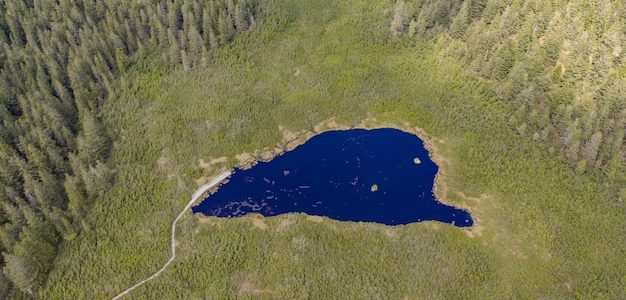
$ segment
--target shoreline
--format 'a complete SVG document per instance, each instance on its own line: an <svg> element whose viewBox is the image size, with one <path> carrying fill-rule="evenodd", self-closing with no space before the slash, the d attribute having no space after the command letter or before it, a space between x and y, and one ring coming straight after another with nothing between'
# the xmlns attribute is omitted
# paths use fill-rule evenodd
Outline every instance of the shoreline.
<svg viewBox="0 0 626 300"><path fill-rule="evenodd" d="M261 162L267 162L285 153L293 150L297 147L305 143L313 137L319 134L330 131L337 131L355 129L364 129L368 130L386 128L396 129L416 136L422 141L425 148L428 152L430 159L437 165L438 169L434 179L433 188L433 192L437 201L445 205L452 206L465 210L471 215L474 224L470 227L462 228L467 231L469 236L479 235L482 227L480 223L480 219L476 217L476 207L471 205L465 201L457 201L457 203L453 203L449 200L448 188L445 181L446 175L446 170L450 161L441 155L433 137L420 128L410 126L407 122L399 123L381 122L373 118L365 119L358 123L351 126L337 122L333 117L316 125L310 129L297 132L292 132L279 125L279 129L283 134L283 139L273 147L267 147L256 151L252 154L248 153L242 153L235 156L238 162L233 169L247 170ZM465 196L462 192L458 192L460 197L466 199L471 199L473 198Z"/></svg>

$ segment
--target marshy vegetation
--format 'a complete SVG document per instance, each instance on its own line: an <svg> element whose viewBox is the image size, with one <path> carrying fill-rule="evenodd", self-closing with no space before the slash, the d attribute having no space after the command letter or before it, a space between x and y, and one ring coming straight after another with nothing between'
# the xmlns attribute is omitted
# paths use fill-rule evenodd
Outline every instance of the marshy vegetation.
<svg viewBox="0 0 626 300"><path fill-rule="evenodd" d="M586 1L497 1L487 0L398 2L390 1L301 1L263 0L255 1L1 1L0 40L3 45L0 62L2 92L1 234L5 271L14 282L13 297L35 295L41 298L108 298L160 267L169 254L169 224L197 186L195 179L236 164L235 155L275 146L284 137L279 127L299 132L331 118L348 125L369 119L423 128L434 140L442 157L446 202L469 209L476 222L471 231L426 222L390 229L380 225L336 222L295 215L264 219L266 226L255 226L249 217L233 220L185 217L180 225L178 258L160 278L133 292L132 296L178 298L202 297L359 298L468 298L621 298L624 284L623 244L625 181L623 130L624 118L624 4L620 1L600 1L593 7ZM201 167L197 160L228 156L219 166ZM247 15L237 22L238 10Z"/></svg>

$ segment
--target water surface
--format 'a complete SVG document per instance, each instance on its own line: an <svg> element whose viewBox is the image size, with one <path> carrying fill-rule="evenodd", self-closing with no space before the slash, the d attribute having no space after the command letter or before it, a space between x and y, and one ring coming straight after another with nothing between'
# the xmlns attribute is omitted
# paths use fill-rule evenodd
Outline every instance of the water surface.
<svg viewBox="0 0 626 300"><path fill-rule="evenodd" d="M192 209L194 213L201 213L208 216L237 217L250 213L259 213L265 216L273 216L285 213L296 212L328 217L336 220L374 222L390 225L405 224L427 220L434 220L462 227L472 226L473 221L468 212L438 202L433 193L434 179L438 169L429 156L422 142L417 136L396 129L385 128L371 130L357 129L325 132L313 137L302 145L268 162L261 162L247 170L235 170L228 182Z"/></svg>

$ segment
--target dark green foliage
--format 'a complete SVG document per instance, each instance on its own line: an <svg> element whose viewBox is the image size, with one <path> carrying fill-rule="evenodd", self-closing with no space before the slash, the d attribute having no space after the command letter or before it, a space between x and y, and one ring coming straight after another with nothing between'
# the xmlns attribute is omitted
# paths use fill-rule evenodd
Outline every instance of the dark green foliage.
<svg viewBox="0 0 626 300"><path fill-rule="evenodd" d="M8 252L4 252L5 263L3 269L4 273L18 289L27 294L33 294L36 289L44 283L47 274L51 267L51 263L55 256L55 252L56 234L50 224L31 209L26 206L22 206L22 211L24 215L26 223L19 234L19 240Z"/></svg>
<svg viewBox="0 0 626 300"><path fill-rule="evenodd" d="M235 33L249 29L258 10L255 0L221 1L176 0L172 1L23 1L11 0L0 2L0 191L3 208L0 212L1 237L0 248L10 259L6 275L25 293L32 293L45 279L51 261L58 238L72 239L82 225L81 218L98 195L111 186L114 173L105 165L112 143L110 135L101 120L101 106L109 98L119 94L117 78L129 68L135 56L151 49L163 52L163 63L183 64L186 70L208 55L207 50L217 47L213 31L219 31L221 44L231 40ZM33 228L13 211L29 206L29 214L45 219L51 229L44 236L54 237L43 244L31 236L41 227ZM37 258L37 251L45 251L46 257ZM33 261L41 262L36 266L31 265ZM14 255L19 248L22 253Z"/></svg>
<svg viewBox="0 0 626 300"><path fill-rule="evenodd" d="M446 203L469 208L478 226L468 231L443 224L425 222L393 227L326 220L318 224L304 215L283 215L264 219L266 230L253 226L252 216L231 219L201 218L188 213L177 223L177 258L160 276L130 293L129 297L177 299L518 299L623 299L623 229L626 221L621 200L608 190L616 187L587 163L585 174L576 174L574 165L564 158L554 140L552 126L536 131L535 126L562 125L551 120L578 120L580 135L596 133L595 123L572 104L572 98L581 95L573 84L562 82L557 93L545 78L529 81L542 72L518 62L529 58L516 52L514 64L506 77L515 78L503 91L491 76L494 64L490 56L502 45L496 35L484 42L467 44L436 34L433 39L401 39L389 35L395 4L387 1L274 0L261 2L269 8L258 21L257 30L237 37L233 44L214 51L206 66L168 72L151 57L142 58L128 73L120 97L111 98L103 109L103 117L115 132L115 146L107 163L116 170L115 184L98 198L85 220L92 227L65 245L45 288L38 290L39 298L85 298L108 299L161 268L169 252L170 225L199 183L223 169L237 165L235 155L268 147L273 150L283 137L280 127L293 132L313 129L320 121L333 119L350 127L372 117L380 124L422 128L434 138L434 156L442 156L439 182L447 186L447 196L440 198ZM200 162L226 156L228 162L207 167ZM482 16L493 16L506 10L488 5ZM466 53L481 61L468 68ZM535 104L547 97L546 110ZM579 146L579 157L587 149L583 141ZM489 55L478 55L477 48Z"/></svg>
<svg viewBox="0 0 626 300"><path fill-rule="evenodd" d="M626 48L626 30L623 23L625 6L622 2L600 1L593 5L586 1L506 1L464 0L458 9L448 10L446 20L453 20L447 28L451 36L439 40L460 52L460 58L473 68L478 76L489 79L502 98L514 108L529 105L525 115L515 117L519 122L524 121L524 131L538 138L549 140L561 149L573 167L581 172L592 170L606 173L616 161L621 161L626 151L623 141L617 146L609 135L622 135L624 122L619 117L626 112L626 102L623 94L626 78L624 52ZM434 5L425 5L429 1L414 1L419 8L417 15L433 15L440 11ZM569 114L562 115L559 107L567 107ZM613 126L617 123L621 124L617 134ZM620 180L615 186L625 183ZM438 22L445 26L447 22ZM621 93L621 97L614 96Z"/></svg>
<svg viewBox="0 0 626 300"><path fill-rule="evenodd" d="M196 186L195 178L217 172L199 167L197 160L228 156L227 168L235 165L235 155L277 145L282 136L279 126L296 132L332 118L349 125L373 117L382 122L422 128L440 142L437 153L450 160L441 166L449 192L444 201L470 208L480 227L470 232L429 222L389 228L372 224L315 223L302 216L283 216L266 219L267 231L250 226L249 218L227 220L184 218L180 224L178 257L166 272L131 295L152 298L390 298L477 299L576 298L623 298L623 234L625 97L624 38L625 5L617 1L426 0L422 1L303 1L295 0L221 1L19 1L0 1L0 240L5 259L4 272L19 291L46 299L107 299L160 268L169 249L169 226ZM43 288L58 241L66 241ZM258 31L234 38L237 33L259 22ZM231 46L216 49L235 38ZM261 6L265 14L256 20Z"/></svg>
<svg viewBox="0 0 626 300"><path fill-rule="evenodd" d="M101 159L105 159L110 146L110 143L108 135L106 131L101 124L92 113L85 113L80 123L81 125L81 130L77 140L78 155L81 160L91 166Z"/></svg>
<svg viewBox="0 0 626 300"><path fill-rule="evenodd" d="M462 8L462 0L445 1L431 0L413 2L409 1L400 0L396 2L394 15L390 27L391 34L395 36L400 36L406 33L409 28L409 35L421 35L430 32L437 32L443 27L447 26L452 22L453 18ZM458 20L454 27L458 30L464 26L465 20Z"/></svg>
<svg viewBox="0 0 626 300"><path fill-rule="evenodd" d="M78 221L83 215L85 213L88 206L86 191L84 191L84 187L78 176L71 176L67 175L65 178L64 186L66 195L67 195L68 207L69 212L71 213L75 221Z"/></svg>
<svg viewBox="0 0 626 300"><path fill-rule="evenodd" d="M24 258L7 253L3 253L4 263L3 273L7 276L3 278L9 279L14 286L23 292L29 294L33 295L33 290L37 285L35 276L37 275L37 270L31 263Z"/></svg>
<svg viewBox="0 0 626 300"><path fill-rule="evenodd" d="M469 4L468 8L469 10L469 17L473 20L479 20L484 10L487 5L488 0L466 0Z"/></svg>
<svg viewBox="0 0 626 300"><path fill-rule="evenodd" d="M109 189L113 182L114 172L108 169L106 165L102 162L98 162L95 166L90 166L88 170L82 170L81 172L82 180L84 184L87 197L90 199L94 199L98 196L105 191Z"/></svg>

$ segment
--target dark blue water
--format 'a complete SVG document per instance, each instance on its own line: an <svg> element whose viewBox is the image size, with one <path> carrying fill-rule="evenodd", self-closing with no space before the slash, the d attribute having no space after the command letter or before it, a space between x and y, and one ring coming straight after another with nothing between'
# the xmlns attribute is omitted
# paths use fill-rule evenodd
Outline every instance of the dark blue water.
<svg viewBox="0 0 626 300"><path fill-rule="evenodd" d="M374 222L390 225L404 224L428 220L435 220L466 228L474 223L468 212L438 202L433 193L434 180L438 167L432 162L421 140L416 136L399 130L386 128L371 130L357 129L325 132L312 138L304 144L268 162L262 162L247 170L236 170L227 183L192 209L194 213L222 217L238 217L250 213L259 213L265 216L273 216L285 213L296 212L328 217L336 220ZM421 161L418 165L415 158Z"/></svg>

